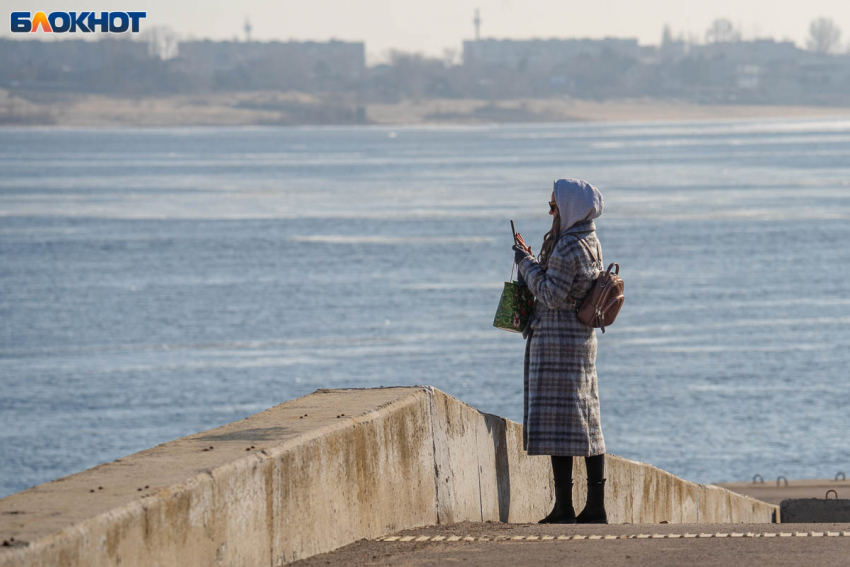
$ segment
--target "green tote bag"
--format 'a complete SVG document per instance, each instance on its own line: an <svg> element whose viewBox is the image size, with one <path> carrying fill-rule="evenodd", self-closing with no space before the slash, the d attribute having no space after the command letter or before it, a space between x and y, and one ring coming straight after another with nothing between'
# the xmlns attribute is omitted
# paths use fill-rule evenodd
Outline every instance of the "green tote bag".
<svg viewBox="0 0 850 567"><path fill-rule="evenodd" d="M493 325L498 328L517 333L521 333L525 328L532 312L534 298L527 286L521 286L515 281L505 282ZM513 279L513 267L510 278Z"/></svg>

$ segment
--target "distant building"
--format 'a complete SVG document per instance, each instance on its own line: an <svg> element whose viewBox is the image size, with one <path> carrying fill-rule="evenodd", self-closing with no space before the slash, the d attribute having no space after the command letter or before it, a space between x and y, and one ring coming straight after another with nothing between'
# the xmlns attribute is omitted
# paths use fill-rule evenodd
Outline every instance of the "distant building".
<svg viewBox="0 0 850 567"><path fill-rule="evenodd" d="M756 90L761 86L760 77L764 70L758 65L744 64L737 66L737 86L742 89L749 90Z"/></svg>
<svg viewBox="0 0 850 567"><path fill-rule="evenodd" d="M365 72L365 46L363 42L344 42L340 41L318 42L247 42L213 41L205 40L181 42L179 48L179 67L194 74L211 75L230 72L238 68L250 70L265 66L267 73L288 71L297 74L316 74L335 77L345 80L357 79Z"/></svg>
<svg viewBox="0 0 850 567"><path fill-rule="evenodd" d="M660 61L667 62L680 60L688 54L690 45L682 39L668 39L663 41L658 50L658 54Z"/></svg>
<svg viewBox="0 0 850 567"><path fill-rule="evenodd" d="M595 58L607 52L640 60L654 54L654 48L640 46L637 39L607 38L603 39L559 39L503 40L491 39L463 41L463 66L478 68L500 68L537 73L548 73L554 68L573 58L584 56Z"/></svg>
<svg viewBox="0 0 850 567"><path fill-rule="evenodd" d="M106 91L121 87L134 67L142 67L149 58L147 45L141 42L105 38L98 41L71 40L49 41L0 39L0 86L39 90L97 90Z"/></svg>
<svg viewBox="0 0 850 567"><path fill-rule="evenodd" d="M772 39L759 39L752 41L718 42L691 46L688 55L692 57L703 57L707 59L716 59L721 58L735 63L765 65L781 61L798 61L808 56L808 52L800 49L792 42L788 41L778 42Z"/></svg>

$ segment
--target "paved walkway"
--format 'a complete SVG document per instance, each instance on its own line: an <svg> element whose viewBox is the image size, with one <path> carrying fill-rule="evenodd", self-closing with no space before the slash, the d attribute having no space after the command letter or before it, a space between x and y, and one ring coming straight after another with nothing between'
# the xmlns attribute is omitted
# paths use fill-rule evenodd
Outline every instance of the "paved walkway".
<svg viewBox="0 0 850 567"><path fill-rule="evenodd" d="M309 558L296 564L300 566L438 566L451 564L516 567L527 566L572 565L609 567L618 565L641 566L706 566L729 567L737 565L758 566L850 566L850 524L718 524L563 526L543 526L531 524L463 523L455 525L404 531L376 540L362 540L334 552Z"/></svg>

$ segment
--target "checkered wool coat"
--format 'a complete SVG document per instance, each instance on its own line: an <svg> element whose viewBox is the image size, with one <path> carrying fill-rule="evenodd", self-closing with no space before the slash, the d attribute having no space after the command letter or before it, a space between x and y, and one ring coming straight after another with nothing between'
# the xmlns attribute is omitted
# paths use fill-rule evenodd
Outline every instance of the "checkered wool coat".
<svg viewBox="0 0 850 567"><path fill-rule="evenodd" d="M601 254L592 219L575 224L562 234L553 251L545 271L531 255L520 261L519 269L535 298L533 314L527 326L524 371L523 443L528 455L593 456L606 452L601 428L596 369L597 342L595 330L578 321L576 312L567 299L568 294L580 302L600 273L601 258L598 264L575 237L583 238L595 255Z"/></svg>

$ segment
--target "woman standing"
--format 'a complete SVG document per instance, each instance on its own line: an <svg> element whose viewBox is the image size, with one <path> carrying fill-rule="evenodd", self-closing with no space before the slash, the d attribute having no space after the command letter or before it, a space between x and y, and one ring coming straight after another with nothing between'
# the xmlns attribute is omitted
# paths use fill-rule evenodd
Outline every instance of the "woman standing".
<svg viewBox="0 0 850 567"><path fill-rule="evenodd" d="M523 443L528 455L551 455L555 484L556 500L553 511L539 523L608 523L604 503L604 441L601 428L596 369L597 342L594 328L585 325L577 319L576 309L598 276L602 267L601 249L595 231L594 219L603 213L603 197L596 187L584 181L572 179L556 180L549 206L553 221L551 230L545 235L541 251L536 260L519 233L514 247L520 282L528 286L535 298L534 309L525 332ZM588 481L588 498L584 510L576 517L572 503L572 460L574 456L585 456Z"/></svg>

